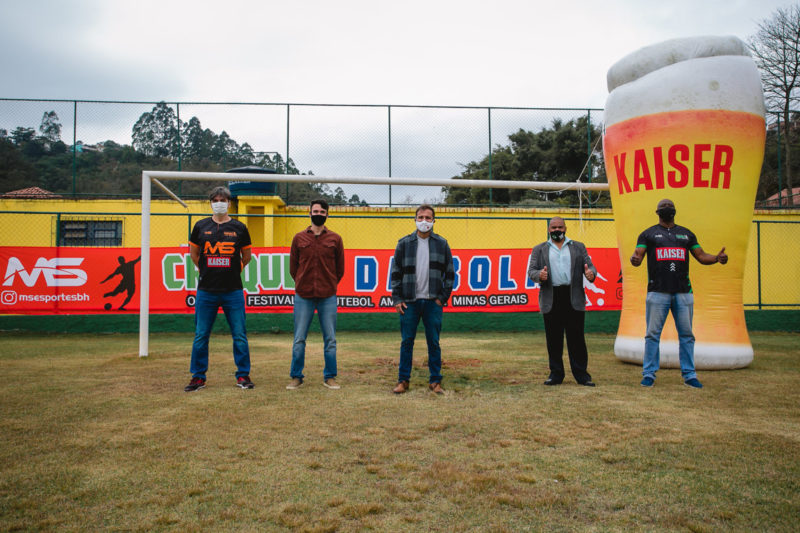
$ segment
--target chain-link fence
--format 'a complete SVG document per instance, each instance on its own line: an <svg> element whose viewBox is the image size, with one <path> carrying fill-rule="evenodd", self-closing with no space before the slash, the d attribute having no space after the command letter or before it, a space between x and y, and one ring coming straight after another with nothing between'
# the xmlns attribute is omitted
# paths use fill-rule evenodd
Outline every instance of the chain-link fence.
<svg viewBox="0 0 800 533"><path fill-rule="evenodd" d="M70 279L71 268L66 258L76 257L76 247L84 249L77 256L86 257L80 268L88 272L93 261L109 265L96 275L104 278L125 262L136 258L141 240L141 214L134 212L48 212L2 211L0 215L0 249L7 260L5 282L14 277L16 283L37 284L49 280ZM462 257L486 257L487 283L499 286L505 283L524 287L527 256L532 246L547 239L547 217L517 210L451 209L437 210L436 231L447 238L453 250L462 252ZM757 218L753 223L744 272L744 305L749 308L800 308L800 264L792 258L800 257L800 221L780 221ZM378 270L370 274L371 263L364 262L367 277L374 274L373 287L386 285L386 262L399 238L414 231L413 209L338 208L332 211L329 223L342 236L356 263L359 257L377 257L374 263ZM257 252L263 255L257 280L251 278L254 287L288 287L292 283L286 274L279 275L293 235L308 226L307 208L296 207L274 215L234 215L249 226ZM151 274L164 276L163 285L191 290L194 270L188 257L188 240L194 223L209 214L197 212L185 214L153 213L151 220L151 247L166 250L152 262ZM585 243L596 252L605 289L614 290L620 274L615 223L609 210L564 214L570 236ZM608 301L610 295L586 293L591 298ZM466 277L468 267L465 261L461 267ZM356 292L359 280L353 282Z"/></svg>
<svg viewBox="0 0 800 533"><path fill-rule="evenodd" d="M599 150L601 109L357 105L125 102L65 100L0 99L0 140L9 166L0 174L1 193L36 186L58 194L85 197L100 195L138 195L140 170L223 171L252 164L281 172L336 176L448 178L465 175L485 179L530 179L544 181L606 181ZM409 205L425 201L444 204L447 191L388 185L376 189L347 184L334 189L318 186L315 190L282 184L277 192L288 204L299 204L321 193L338 205ZM508 205L552 201L554 197L531 193L523 197L510 197L507 191L485 190L486 198L463 198L448 203ZM521 166L507 149L514 141L520 146L533 144L551 163L527 163ZM205 185L180 181L175 188L184 196L203 195ZM576 203L574 192L564 194L562 204Z"/></svg>

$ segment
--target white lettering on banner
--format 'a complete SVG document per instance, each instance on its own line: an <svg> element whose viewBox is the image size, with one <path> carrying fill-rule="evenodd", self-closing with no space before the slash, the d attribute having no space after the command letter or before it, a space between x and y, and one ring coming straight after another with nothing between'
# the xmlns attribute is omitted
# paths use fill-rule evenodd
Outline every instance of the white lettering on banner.
<svg viewBox="0 0 800 533"><path fill-rule="evenodd" d="M19 302L34 302L41 303L64 302L86 302L90 301L90 297L87 293L69 294L62 294L53 295L47 294L19 294L18 297Z"/></svg>
<svg viewBox="0 0 800 533"><path fill-rule="evenodd" d="M73 268L60 268L66 266L80 266L85 258L57 258L47 259L40 256L31 272L27 272L19 259L11 256L8 261L6 272L4 277L3 286L12 286L16 274L27 287L33 287L38 280L39 276L43 276L48 287L75 287L84 285L88 281L88 276L84 270Z"/></svg>
<svg viewBox="0 0 800 533"><path fill-rule="evenodd" d="M685 261L685 249L680 247L664 247L660 248L655 248L657 261L667 261L678 260Z"/></svg>

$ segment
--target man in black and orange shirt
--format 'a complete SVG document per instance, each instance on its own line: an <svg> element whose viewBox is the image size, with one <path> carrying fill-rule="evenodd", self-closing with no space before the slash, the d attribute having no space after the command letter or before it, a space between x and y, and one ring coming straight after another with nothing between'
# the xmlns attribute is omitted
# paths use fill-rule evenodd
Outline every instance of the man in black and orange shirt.
<svg viewBox="0 0 800 533"><path fill-rule="evenodd" d="M723 248L716 256L706 253L698 243L696 236L686 228L675 224L674 219L676 212L674 202L665 198L658 203L656 212L660 223L645 230L639 235L636 248L630 260L633 266L638 267L646 253L648 270L648 291L646 301L646 316L647 328L643 361L643 373L642 386L653 387L655 380L655 375L659 367L661 333L668 314L672 312L679 338L679 359L682 376L686 385L695 388L703 388L696 374L694 362L694 336L692 332L693 296L689 275L689 253L704 266L716 263L726 264L728 257Z"/></svg>
<svg viewBox="0 0 800 533"><path fill-rule="evenodd" d="M295 283L294 312L294 336L290 374L292 380L286 388L293 391L302 385L304 377L303 373L307 333L316 309L318 315L324 341L324 356L323 385L331 390L341 388L336 382L337 371L335 334L337 310L337 287L343 276L345 267L343 242L340 236L325 226L329 206L325 200L317 199L310 203L310 213L311 225L294 236L290 251L290 273Z"/></svg>
<svg viewBox="0 0 800 533"><path fill-rule="evenodd" d="M190 369L192 376L191 383L184 388L186 392L197 391L205 386L208 363L208 348L210 333L220 307L222 307L233 337L233 353L236 366L237 385L244 389L251 389L255 386L250 379L250 356L245 324L245 306L241 272L251 258L251 239L246 226L228 215L231 197L230 191L224 187L216 187L209 195L213 216L197 221L190 236L191 258L199 270L199 280L195 303L195 316L196 328L192 351Z"/></svg>

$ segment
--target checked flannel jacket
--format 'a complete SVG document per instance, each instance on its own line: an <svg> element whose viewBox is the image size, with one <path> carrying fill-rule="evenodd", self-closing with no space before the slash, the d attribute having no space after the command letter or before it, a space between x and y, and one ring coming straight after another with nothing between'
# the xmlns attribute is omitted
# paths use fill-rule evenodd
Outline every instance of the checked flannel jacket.
<svg viewBox="0 0 800 533"><path fill-rule="evenodd" d="M416 257L418 240L417 231L398 240L391 269L391 281L392 297L394 305L403 302L416 301ZM431 299L439 299L443 305L447 303L453 288L455 276L451 251L447 241L442 237L431 231L429 247L430 256L429 275L429 289Z"/></svg>

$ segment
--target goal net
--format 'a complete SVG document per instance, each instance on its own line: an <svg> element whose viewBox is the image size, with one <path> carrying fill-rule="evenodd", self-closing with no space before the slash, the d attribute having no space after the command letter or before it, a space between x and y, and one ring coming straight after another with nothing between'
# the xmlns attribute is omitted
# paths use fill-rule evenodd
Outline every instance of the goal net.
<svg viewBox="0 0 800 533"><path fill-rule="evenodd" d="M145 170L142 174L141 271L140 277L139 356L148 356L149 348L151 234L151 205L153 185L161 189L171 198L185 207L188 205L164 183L173 180L192 180L212 182L224 181L267 182L282 184L303 183L319 186L345 185L402 187L425 191L440 193L443 187L455 188L496 189L526 189L535 191L556 193L567 191L604 191L609 189L607 183L516 181L449 179L429 179L405 177L358 177L322 176L287 174L265 174L241 173L157 171ZM424 194L417 203L427 202L432 203ZM583 195L579 194L578 198L580 202Z"/></svg>

